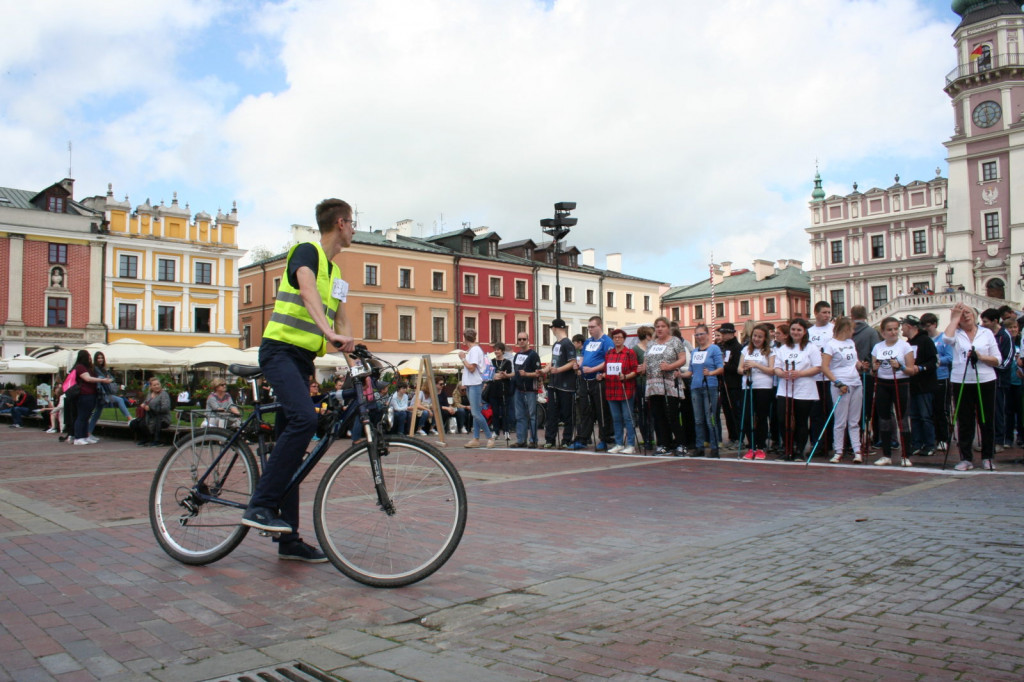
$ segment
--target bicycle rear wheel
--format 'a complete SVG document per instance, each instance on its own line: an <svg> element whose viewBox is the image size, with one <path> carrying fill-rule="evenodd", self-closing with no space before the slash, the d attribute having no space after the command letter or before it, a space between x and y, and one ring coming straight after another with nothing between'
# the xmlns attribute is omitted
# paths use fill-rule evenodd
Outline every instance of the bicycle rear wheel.
<svg viewBox="0 0 1024 682"><path fill-rule="evenodd" d="M246 505L259 477L254 455L243 441L236 441L200 485L199 479L216 460L230 436L226 431L210 430L183 441L168 451L157 468L150 492L149 509L151 526L158 543L171 557L185 564L198 565L210 563L226 556L242 541L249 529L240 523L243 510L215 502L205 502L198 498L199 493Z"/></svg>
<svg viewBox="0 0 1024 682"><path fill-rule="evenodd" d="M366 443L362 443L347 450L330 465L317 490L314 509L314 524L319 544L335 566L351 579L375 587L397 587L414 583L432 574L448 560L460 542L466 524L467 504L463 483L456 469L439 449L428 443L408 437L390 436L386 444L387 454L380 459L385 486L393 504L392 514L379 506Z"/></svg>

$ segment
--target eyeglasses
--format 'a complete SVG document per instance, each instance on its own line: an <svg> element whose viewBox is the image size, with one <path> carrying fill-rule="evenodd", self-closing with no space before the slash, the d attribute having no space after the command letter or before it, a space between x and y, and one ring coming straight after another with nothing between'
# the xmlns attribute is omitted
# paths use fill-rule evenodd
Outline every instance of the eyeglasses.
<svg viewBox="0 0 1024 682"><path fill-rule="evenodd" d="M695 336L706 336L707 334L707 332L695 332Z"/></svg>
<svg viewBox="0 0 1024 682"><path fill-rule="evenodd" d="M522 337L517 340L520 342L526 341L530 340L526 337Z"/></svg>
<svg viewBox="0 0 1024 682"><path fill-rule="evenodd" d="M351 224L353 228L357 228L358 224L356 220L350 219L344 219L344 217L341 221L346 222Z"/></svg>

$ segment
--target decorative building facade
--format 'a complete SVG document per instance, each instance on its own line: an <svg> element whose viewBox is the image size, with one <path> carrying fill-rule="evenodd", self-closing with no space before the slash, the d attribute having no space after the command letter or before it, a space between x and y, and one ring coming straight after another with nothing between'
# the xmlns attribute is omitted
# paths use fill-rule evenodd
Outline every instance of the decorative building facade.
<svg viewBox="0 0 1024 682"><path fill-rule="evenodd" d="M53 345L75 348L106 340L102 317L103 214L75 201L73 194L74 180L65 179L41 191L0 188L0 355L5 357L30 353Z"/></svg>
<svg viewBox="0 0 1024 682"><path fill-rule="evenodd" d="M899 185L867 192L825 198L818 175L810 204L810 233L814 264L811 283L813 298L867 306L871 323L891 314L932 311L942 315L956 298L977 307L992 307L1024 300L1024 191L1014 186L1024 175L1024 17L1020 0L955 0L951 8L963 18L953 34L957 66L946 76L945 89L953 105L953 134L947 142L948 177Z"/></svg>

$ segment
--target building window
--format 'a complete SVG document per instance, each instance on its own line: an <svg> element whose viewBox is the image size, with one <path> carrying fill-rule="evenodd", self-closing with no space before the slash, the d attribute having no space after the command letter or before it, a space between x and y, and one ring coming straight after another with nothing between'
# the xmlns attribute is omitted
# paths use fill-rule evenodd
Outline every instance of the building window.
<svg viewBox="0 0 1024 682"><path fill-rule="evenodd" d="M831 264L843 263L843 244L842 240L835 240L831 242Z"/></svg>
<svg viewBox="0 0 1024 682"><path fill-rule="evenodd" d="M444 343L446 340L446 318L442 316L434 316L432 319L432 341L436 343Z"/></svg>
<svg viewBox="0 0 1024 682"><path fill-rule="evenodd" d="M527 333L527 322L524 320L516 320L516 332L517 336L522 334Z"/></svg>
<svg viewBox="0 0 1024 682"><path fill-rule="evenodd" d="M133 255L122 255L119 256L119 277L136 279L138 276L138 257Z"/></svg>
<svg viewBox="0 0 1024 682"><path fill-rule="evenodd" d="M413 315L399 315L399 341L413 341Z"/></svg>
<svg viewBox="0 0 1024 682"><path fill-rule="evenodd" d="M499 277L489 277L489 293L491 297L502 297L502 279Z"/></svg>
<svg viewBox="0 0 1024 682"><path fill-rule="evenodd" d="M157 311L157 330L163 332L170 331L174 331L175 313L175 308L172 306L158 306Z"/></svg>
<svg viewBox="0 0 1024 682"><path fill-rule="evenodd" d="M244 287L244 298L243 296L244 303L248 304L252 302L252 285L247 283Z"/></svg>
<svg viewBox="0 0 1024 682"><path fill-rule="evenodd" d="M503 320L500 318L492 318L490 321L490 339L492 344L503 340Z"/></svg>
<svg viewBox="0 0 1024 682"><path fill-rule="evenodd" d="M176 264L174 260L166 259L158 259L158 281L176 281Z"/></svg>
<svg viewBox="0 0 1024 682"><path fill-rule="evenodd" d="M922 294L926 292L931 291L931 285L930 281L925 281L921 282L916 282L912 283L912 292L910 293Z"/></svg>
<svg viewBox="0 0 1024 682"><path fill-rule="evenodd" d="M884 239L884 235L873 235L871 238L871 258L876 259L880 259L885 257Z"/></svg>
<svg viewBox="0 0 1024 682"><path fill-rule="evenodd" d="M982 175L982 180L987 181L998 180L998 168L996 160L981 163Z"/></svg>
<svg viewBox="0 0 1024 682"><path fill-rule="evenodd" d="M880 308L888 302L888 290L887 286L884 285L880 286L871 286L872 304L872 309Z"/></svg>
<svg viewBox="0 0 1024 682"><path fill-rule="evenodd" d="M525 300L527 297L527 280L515 280L515 298L518 300Z"/></svg>
<svg viewBox="0 0 1024 682"><path fill-rule="evenodd" d="M1000 235L999 214L996 212L992 212L984 214L985 228L985 240L1000 240Z"/></svg>
<svg viewBox="0 0 1024 682"><path fill-rule="evenodd" d="M573 287L564 287L564 302L568 303L572 303L574 299L573 298Z"/></svg>
<svg viewBox="0 0 1024 682"><path fill-rule="evenodd" d="M65 203L63 198L57 197L49 197L48 202L48 212L65 213Z"/></svg>
<svg viewBox="0 0 1024 682"><path fill-rule="evenodd" d="M378 286L378 265L368 265L364 266L364 284L370 286Z"/></svg>
<svg viewBox="0 0 1024 682"><path fill-rule="evenodd" d="M280 287L281 280L282 279L278 277L273 279L272 287L273 285L272 296L274 298L276 298Z"/></svg>
<svg viewBox="0 0 1024 682"><path fill-rule="evenodd" d="M830 303L833 316L837 318L841 316L845 315L845 290L832 290L830 293Z"/></svg>
<svg viewBox="0 0 1024 682"><path fill-rule="evenodd" d="M586 289L586 305L594 305L594 296L595 292L591 289Z"/></svg>
<svg viewBox="0 0 1024 682"><path fill-rule="evenodd" d="M740 302L740 316L750 316L750 300L744 300Z"/></svg>
<svg viewBox="0 0 1024 682"><path fill-rule="evenodd" d="M412 289L412 270L408 268L399 268L399 288L406 289Z"/></svg>
<svg viewBox="0 0 1024 682"><path fill-rule="evenodd" d="M541 300L551 300L550 285L546 284L541 284Z"/></svg>
<svg viewBox="0 0 1024 682"><path fill-rule="evenodd" d="M694 320L704 320L704 307L701 303L694 306Z"/></svg>
<svg viewBox="0 0 1024 682"><path fill-rule="evenodd" d="M766 298L765 301L765 314L776 314L776 302L775 298Z"/></svg>
<svg viewBox="0 0 1024 682"><path fill-rule="evenodd" d="M551 346L551 329L550 325L544 324L542 327L542 337L544 346Z"/></svg>
<svg viewBox="0 0 1024 682"><path fill-rule="evenodd" d="M443 272L436 272L436 271L432 273L432 291L444 291L444 284L445 278Z"/></svg>
<svg viewBox="0 0 1024 682"><path fill-rule="evenodd" d="M724 307L724 303L715 303L715 314L717 318L724 318L725 316Z"/></svg>
<svg viewBox="0 0 1024 682"><path fill-rule="evenodd" d="M643 298L644 308L643 308L645 312L651 312L651 296L646 294Z"/></svg>
<svg viewBox="0 0 1024 682"><path fill-rule="evenodd" d="M469 295L476 295L476 275L468 274L464 274L464 294Z"/></svg>
<svg viewBox="0 0 1024 682"><path fill-rule="evenodd" d="M497 241L491 240L488 244L487 248L489 257L497 257Z"/></svg>
<svg viewBox="0 0 1024 682"><path fill-rule="evenodd" d="M61 298L51 297L47 299L47 327L68 327L67 313L68 309L68 298Z"/></svg>
<svg viewBox="0 0 1024 682"><path fill-rule="evenodd" d="M56 244L52 243L48 245L48 251L49 263L54 264L67 264L68 258L67 244Z"/></svg>
<svg viewBox="0 0 1024 682"><path fill-rule="evenodd" d="M927 245L926 230L916 230L912 233L913 243L913 254L925 254L927 251Z"/></svg>
<svg viewBox="0 0 1024 682"><path fill-rule="evenodd" d="M243 348L249 348L251 345L251 325L244 325L242 331L242 344Z"/></svg>
<svg viewBox="0 0 1024 682"><path fill-rule="evenodd" d="M634 310L633 299L633 294L627 293L625 296L625 308L628 310Z"/></svg>
<svg viewBox="0 0 1024 682"><path fill-rule="evenodd" d="M195 284L212 284L212 264L204 262L195 262Z"/></svg>
<svg viewBox="0 0 1024 682"><path fill-rule="evenodd" d="M681 312L679 307L673 307L671 310L671 317L672 321L676 321L676 322L680 321L680 314Z"/></svg>
<svg viewBox="0 0 1024 682"><path fill-rule="evenodd" d="M198 307L194 309L194 320L193 331L197 333L210 333L210 327L211 309L204 307Z"/></svg>
<svg viewBox="0 0 1024 682"><path fill-rule="evenodd" d="M463 330L470 329L477 329L477 318L474 316L465 316L464 319ZM478 340L479 338L479 332L478 334Z"/></svg>
<svg viewBox="0 0 1024 682"><path fill-rule="evenodd" d="M615 308L615 292L610 291L606 293L606 307L611 308Z"/></svg>
<svg viewBox="0 0 1024 682"><path fill-rule="evenodd" d="M379 314L375 312L366 312L364 315L364 338L372 340L379 340Z"/></svg>
<svg viewBox="0 0 1024 682"><path fill-rule="evenodd" d="M118 303L118 329L129 330L137 330L137 304Z"/></svg>

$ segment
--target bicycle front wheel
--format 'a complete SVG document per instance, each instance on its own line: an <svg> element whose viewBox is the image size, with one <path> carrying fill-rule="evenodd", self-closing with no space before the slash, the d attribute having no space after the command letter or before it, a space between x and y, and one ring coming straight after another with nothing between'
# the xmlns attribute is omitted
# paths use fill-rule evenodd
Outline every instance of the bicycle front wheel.
<svg viewBox="0 0 1024 682"><path fill-rule="evenodd" d="M205 433L184 440L168 451L157 468L150 492L149 507L151 526L158 543L171 557L185 564L198 565L210 563L226 556L239 544L248 532L248 527L240 524L243 509L218 502L204 501L206 496L246 505L257 483L258 473L255 458L244 442L237 441L221 456L221 452L231 435L226 432L210 430ZM216 465L203 480L199 480L216 461Z"/></svg>
<svg viewBox="0 0 1024 682"><path fill-rule="evenodd" d="M414 583L432 574L448 560L461 540L466 522L466 497L463 483L456 469L439 449L428 443L409 437L390 436L386 444L387 452L380 460L385 487L392 503L390 511L379 505L366 442L348 449L330 465L317 490L314 511L314 524L319 543L334 565L348 577L373 587L398 587Z"/></svg>

